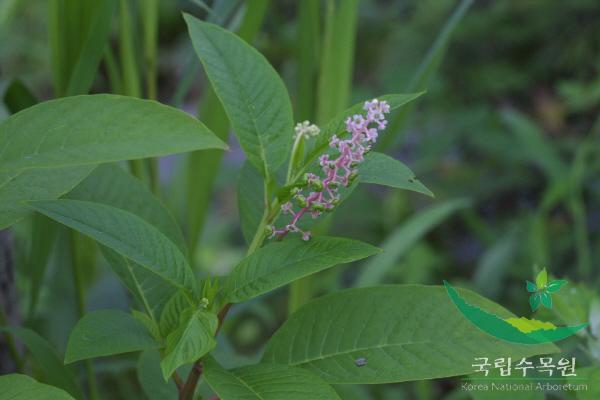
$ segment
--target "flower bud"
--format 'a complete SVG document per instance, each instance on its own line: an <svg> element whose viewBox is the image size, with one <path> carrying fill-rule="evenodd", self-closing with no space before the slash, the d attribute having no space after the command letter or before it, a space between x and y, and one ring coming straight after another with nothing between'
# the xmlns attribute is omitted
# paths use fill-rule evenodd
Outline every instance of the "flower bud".
<svg viewBox="0 0 600 400"><path fill-rule="evenodd" d="M319 180L314 180L311 185L314 191L319 192L321 192L322 191L324 187L322 182Z"/></svg>
<svg viewBox="0 0 600 400"><path fill-rule="evenodd" d="M298 204L302 209L308 205L307 199L302 195L298 195L295 197Z"/></svg>
<svg viewBox="0 0 600 400"><path fill-rule="evenodd" d="M355 172L352 172L348 177L348 185L350 185L355 181L358 176L359 175Z"/></svg>
<svg viewBox="0 0 600 400"><path fill-rule="evenodd" d="M317 202L315 202L311 204L311 206L312 210L316 211L321 212L325 210L325 206L321 203Z"/></svg>
<svg viewBox="0 0 600 400"><path fill-rule="evenodd" d="M269 225L264 228L264 234L267 236L271 236L274 232L274 227Z"/></svg>

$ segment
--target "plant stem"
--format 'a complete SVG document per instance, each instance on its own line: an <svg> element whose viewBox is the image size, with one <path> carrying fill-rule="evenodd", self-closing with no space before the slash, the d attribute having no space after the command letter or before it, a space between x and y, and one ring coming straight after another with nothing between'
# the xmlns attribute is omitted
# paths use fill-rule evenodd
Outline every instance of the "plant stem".
<svg viewBox="0 0 600 400"><path fill-rule="evenodd" d="M182 400L192 400L195 389L198 383L203 371L203 365L200 359L193 366L191 371L185 384L183 388L180 392L179 399Z"/></svg>
<svg viewBox="0 0 600 400"><path fill-rule="evenodd" d="M144 36L144 56L146 68L145 81L146 79L146 98L154 100L157 98L157 44L158 22L158 12L159 5L158 0L145 0L140 3Z"/></svg>
<svg viewBox="0 0 600 400"><path fill-rule="evenodd" d="M76 293L76 305L78 318L82 318L85 313L85 287L80 268L78 268L80 256L77 245L78 233L72 230L69 230L70 238L71 262L72 272L74 281L74 285ZM84 365L86 372L89 388L90 400L99 400L98 389L95 374L93 368L92 360L85 360Z"/></svg>
<svg viewBox="0 0 600 400"><path fill-rule="evenodd" d="M279 214L280 207L278 201L274 200L266 209L262 219L257 229L247 252L247 256L251 254L259 248L264 240L265 236L265 227L272 222ZM192 397L203 370L202 364L202 360L199 360L194 363L192 370L189 375L184 386L179 391L179 400L190 400ZM232 305L231 303L226 303L221 309L218 314L218 327L215 336L219 333L226 317ZM265 184L265 194L267 189Z"/></svg>

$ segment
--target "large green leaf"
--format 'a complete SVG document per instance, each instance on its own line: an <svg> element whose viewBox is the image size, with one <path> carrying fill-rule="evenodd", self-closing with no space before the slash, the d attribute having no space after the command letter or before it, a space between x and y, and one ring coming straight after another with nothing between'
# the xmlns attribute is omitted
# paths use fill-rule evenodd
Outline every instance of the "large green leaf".
<svg viewBox="0 0 600 400"><path fill-rule="evenodd" d="M360 102L339 113L325 125L322 128L320 133L315 140L314 146L309 152L307 156L305 166L309 166L322 154L327 151L331 137L334 135L339 135L345 132L345 122L347 118L355 114L360 114L365 112L363 108L365 102ZM388 102L392 111L414 100L423 94L424 92L419 93L401 94L389 94L377 97L380 100L384 100ZM387 134L384 131L383 135Z"/></svg>
<svg viewBox="0 0 600 400"><path fill-rule="evenodd" d="M236 188L241 230L245 240L250 245L265 211L264 181L260 174L249 162L245 162L240 171Z"/></svg>
<svg viewBox="0 0 600 400"><path fill-rule="evenodd" d="M403 163L391 157L381 153L373 152L367 155L363 163L359 167L359 181L365 183L369 183L388 186L401 189L409 190L428 195L433 197L433 193L417 179L414 173Z"/></svg>
<svg viewBox="0 0 600 400"><path fill-rule="evenodd" d="M71 167L51 169L34 169L23 171L0 172L0 229L6 228L31 213L31 209L26 203L27 201L48 200L56 199L69 191L90 173L96 167L90 164L89 166Z"/></svg>
<svg viewBox="0 0 600 400"><path fill-rule="evenodd" d="M218 324L217 316L203 310L196 310L190 309L182 314L179 327L168 336L166 340L167 344L164 358L161 362L161 367L164 379L168 380L175 370L183 365L192 363L196 361L206 354L216 346L216 342L214 338Z"/></svg>
<svg viewBox="0 0 600 400"><path fill-rule="evenodd" d="M52 386L42 384L25 375L17 374L6 375L0 376L0 398L4 400L75 400L71 396L62 390Z"/></svg>
<svg viewBox="0 0 600 400"><path fill-rule="evenodd" d="M44 102L14 114L0 124L0 221L0 228L6 227L28 214L28 209L23 203L34 200L48 200L57 198L70 190L92 171L95 164L114 161L164 155L192 150L212 148L224 149L226 145L201 123L183 112L155 102L113 95L100 95L78 96Z"/></svg>
<svg viewBox="0 0 600 400"><path fill-rule="evenodd" d="M359 241L341 238L327 237L315 237L308 241L304 241L298 238L290 238L280 242L270 243L247 257L240 262L228 278L224 289L226 301L231 302L239 302L247 300L304 277L335 265L359 260L378 253L380 249Z"/></svg>
<svg viewBox="0 0 600 400"><path fill-rule="evenodd" d="M156 322L159 318L164 307L168 300L178 289L174 286L166 282L162 277L158 275L132 260L109 248L101 245L101 252L121 281L131 292L135 299L146 313Z"/></svg>
<svg viewBox="0 0 600 400"><path fill-rule="evenodd" d="M182 111L151 101L115 95L101 94L77 96L43 102L11 116L0 124L0 171L15 171L36 168L55 168L82 165L166 155L174 153L210 148L226 149L228 147L200 122Z"/></svg>
<svg viewBox="0 0 600 400"><path fill-rule="evenodd" d="M103 310L89 313L79 320L71 332L68 342L65 357L65 363L70 363L81 360L156 348L160 347L145 326L133 316L122 311L112 310Z"/></svg>
<svg viewBox="0 0 600 400"><path fill-rule="evenodd" d="M139 217L127 211L103 204L85 201L67 199L31 203L32 207L37 211L92 238L151 271L176 287L186 289L191 293L195 293L196 283L192 270L185 257L173 242L166 237L157 229Z"/></svg>
<svg viewBox="0 0 600 400"><path fill-rule="evenodd" d="M99 166L67 195L66 198L106 204L132 213L140 217L158 229L174 243L178 246L183 254L187 252L183 235L173 216L158 199L147 187L144 183L115 164L106 164Z"/></svg>
<svg viewBox="0 0 600 400"><path fill-rule="evenodd" d="M317 374L330 383L385 383L440 378L473 373L472 364L474 357L488 357L492 359L500 357L525 357L558 351L555 345L517 345L502 341L484 333L464 318L452 303L443 287L414 285L390 285L368 288L349 289L322 297L308 304L291 316L269 341L262 361L304 367ZM462 290L460 294L470 302L503 317L511 317L510 313L498 305L470 291Z"/></svg>
<svg viewBox="0 0 600 400"><path fill-rule="evenodd" d="M427 209L413 216L394 231L389 236L381 246L384 250L383 253L375 257L362 269L355 285L362 287L380 283L383 279L386 273L394 267L401 257L407 253L414 245L418 241L429 231L444 220L458 209L465 207L469 204L467 200L463 199L455 199L437 205Z"/></svg>
<svg viewBox="0 0 600 400"><path fill-rule="evenodd" d="M128 211L140 217L159 230L175 244L183 254L187 254L187 248L181 231L172 215L148 189L143 183L116 165L112 164L106 164L98 167L65 197L70 199L89 201L101 203ZM102 252L124 284L133 294L143 308L157 319L164 304L175 291L173 287L164 283L160 277L131 260L103 246Z"/></svg>
<svg viewBox="0 0 600 400"><path fill-rule="evenodd" d="M13 335L26 347L33 357L35 364L44 375L43 383L44 382L64 390L77 399L83 399L83 394L71 370L63 365L62 361L59 357L51 344L35 332L26 328L15 327L11 328L0 328L0 332L9 333Z"/></svg>
<svg viewBox="0 0 600 400"><path fill-rule="evenodd" d="M223 104L236 135L249 160L265 175L273 176L276 170L287 158L293 135L293 124L292 109L286 88L274 69L263 56L241 39L232 33L215 25L201 21L189 15L184 15L191 39L197 54L217 95Z"/></svg>
<svg viewBox="0 0 600 400"><path fill-rule="evenodd" d="M258 364L226 371L211 357L205 357L204 362L204 375L207 382L221 400L278 400L282 399L291 400L339 400L339 396L330 386L317 376L304 369L284 365L268 364Z"/></svg>

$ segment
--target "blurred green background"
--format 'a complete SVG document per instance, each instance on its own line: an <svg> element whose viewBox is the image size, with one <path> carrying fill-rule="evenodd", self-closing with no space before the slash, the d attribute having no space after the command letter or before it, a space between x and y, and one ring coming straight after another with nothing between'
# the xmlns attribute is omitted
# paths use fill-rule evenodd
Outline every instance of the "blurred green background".
<svg viewBox="0 0 600 400"><path fill-rule="evenodd" d="M347 287L391 283L440 284L444 279L478 291L520 315L530 314L524 283L542 267L571 283L557 296L555 309L537 312L536 317L562 323L592 321L591 329L560 345L566 354L575 354L582 367L600 364L600 273L600 113L600 3L596 0L478 0L473 2L442 0L360 0L355 7L333 1L317 2L317 17L308 33L300 18L301 1L273 0L251 10L262 13L252 43L269 60L284 79L293 98L297 118L323 120L332 111L380 94L427 90L414 107L395 116L379 147L407 164L436 195L434 199L413 193L363 186L318 230L360 239L384 248L386 253L359 264L334 268L308 281L310 297ZM250 6L239 1L159 1L156 99L196 114L203 121L221 114L206 103L211 91L192 50L181 15L183 10L238 31ZM72 279L63 268L66 237L60 237L51 253L35 312L28 313L32 284L27 266L36 250L31 247L31 222L26 220L13 228L12 239L16 264L17 305L6 316L10 323L23 322L44 336L63 353L69 331L78 318ZM0 5L0 93L18 78L39 99L55 98L47 0L1 0ZM232 151L226 154L215 178L208 209L194 252L195 267L202 274L224 275L242 258L246 246L240 229L235 187L244 156L231 138ZM289 293L286 288L234 308L226 324L220 356L228 367L258 359L265 341L287 316ZM338 388L343 399L458 399L470 397L459 390L459 378L426 382ZM189 186L189 156L183 155L159 160L160 196L190 235L196 222L189 213ZM85 309L128 308L127 293L101 258L84 265ZM95 366L103 399L143 399L136 378L136 357L117 357L98 361ZM144 28L140 1L123 2L129 10L134 70L148 74L142 46ZM303 48L302 37L327 33L327 17L351 6L349 14L340 34L343 42ZM101 62L91 92L129 92L112 77L109 56ZM122 11L115 14L108 51L122 64ZM347 73L351 83L347 94L342 83L325 94L328 76ZM319 69L328 56L330 72L305 71L300 62L307 58ZM547 398L574 398L575 394L559 393ZM0 104L1 119L11 112ZM350 54L332 50L349 47ZM327 94L330 105L318 98ZM150 98L149 87L141 91Z"/></svg>

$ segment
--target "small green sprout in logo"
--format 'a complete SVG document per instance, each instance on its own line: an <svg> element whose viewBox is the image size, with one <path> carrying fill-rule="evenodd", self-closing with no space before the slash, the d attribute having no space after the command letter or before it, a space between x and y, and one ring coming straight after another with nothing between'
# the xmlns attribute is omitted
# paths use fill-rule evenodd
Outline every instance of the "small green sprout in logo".
<svg viewBox="0 0 600 400"><path fill-rule="evenodd" d="M526 287L528 292L532 293L529 300L532 311L535 311L542 305L547 308L552 308L552 299L551 294L559 291L562 286L568 282L565 280L554 280L548 283L548 275L545 268L538 273L535 283L526 280Z"/></svg>

